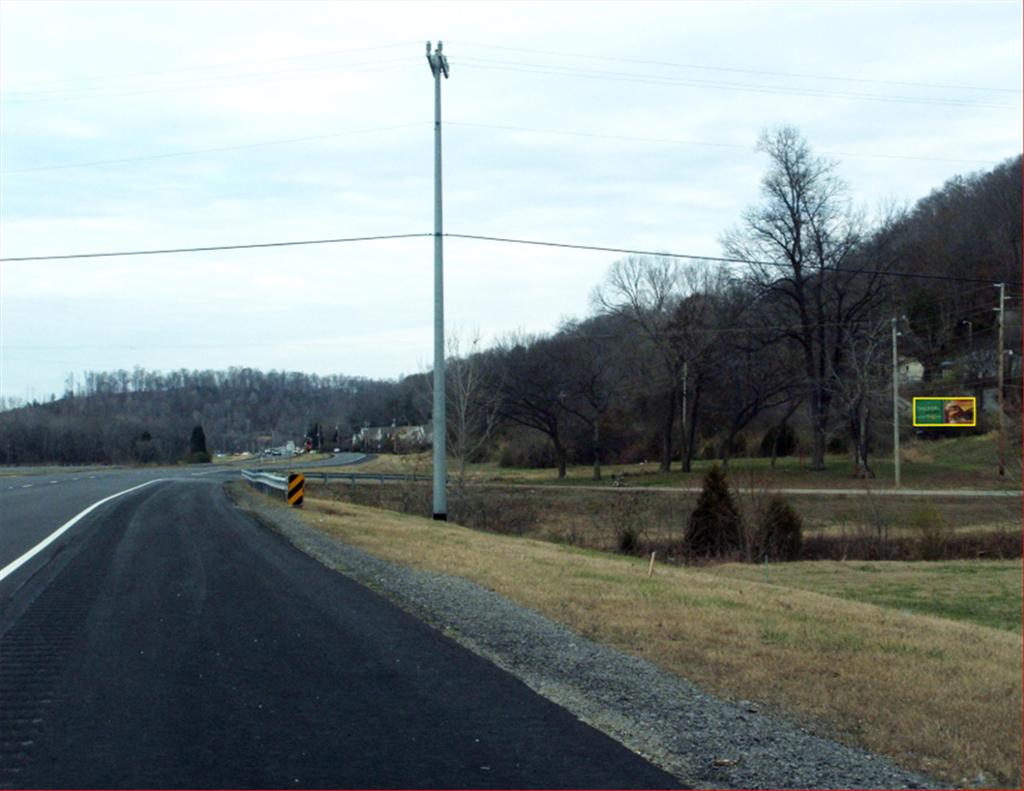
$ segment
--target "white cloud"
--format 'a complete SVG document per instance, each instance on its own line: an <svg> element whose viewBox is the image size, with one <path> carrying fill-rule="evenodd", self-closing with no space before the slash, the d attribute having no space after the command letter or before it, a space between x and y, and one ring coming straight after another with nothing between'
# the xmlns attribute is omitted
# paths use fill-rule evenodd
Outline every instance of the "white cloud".
<svg viewBox="0 0 1024 791"><path fill-rule="evenodd" d="M753 148L762 128L795 123L818 150L895 156L838 158L857 202L913 201L953 175L982 165L898 158L908 156L997 161L1021 151L1020 94L784 76L778 73L1020 89L1020 7L1014 4L712 3L52 3L7 1L0 6L0 70L6 99L36 100L5 103L0 136L4 170L177 152L410 123L417 127L105 166L6 174L0 183L0 250L4 256L418 232L432 230L432 89L422 41L443 37L454 68L443 88L446 120L614 136L667 138L741 146L736 148L555 135L453 125L444 128L446 230L716 255L719 236L757 196L765 161ZM431 357L431 241L398 242L163 257L4 265L0 296L5 353L0 372L5 396L59 389L66 371L112 367L222 367L233 363L386 376L417 370ZM550 330L562 315L583 313L614 255L448 239L446 246L448 324L479 327L489 339L515 328ZM825 91L1010 104L1011 108L873 101L819 95ZM299 355L279 345L291 332L310 339ZM665 79L721 83L704 86L664 84ZM578 76L537 73L569 66ZM353 67L398 58L403 64ZM591 54L585 60L547 52Z"/></svg>

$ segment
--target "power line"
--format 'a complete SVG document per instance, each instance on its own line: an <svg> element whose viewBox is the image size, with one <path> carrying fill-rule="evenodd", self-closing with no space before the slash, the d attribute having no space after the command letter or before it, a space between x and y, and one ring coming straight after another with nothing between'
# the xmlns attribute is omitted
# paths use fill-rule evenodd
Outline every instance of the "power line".
<svg viewBox="0 0 1024 791"><path fill-rule="evenodd" d="M158 249L0 258L0 263L171 254L312 245L434 237L436 233L408 233L401 234L325 239ZM514 244L586 251L648 256L729 264L739 264L787 268L787 264L783 262L731 257L716 256L569 243L550 241L445 232L443 237L508 244ZM939 274L845 267L829 270L836 273L871 275L996 285L998 281Z"/></svg>
<svg viewBox="0 0 1024 791"><path fill-rule="evenodd" d="M406 41L395 43L322 52L253 60L239 61L223 64L214 64L185 67L181 67L128 74L79 77L16 82L0 85L0 90L6 90L13 86L50 84L118 79L131 79L137 77L175 73L219 69L226 69L255 64L313 58L409 46L421 43L417 41Z"/></svg>
<svg viewBox="0 0 1024 791"><path fill-rule="evenodd" d="M264 79L235 81L211 82L206 84L165 87L136 91L88 94L76 96L67 96L19 99L3 99L4 104L19 104L127 97L176 92L200 90L294 80L304 78L306 74L294 74L287 76ZM390 71L411 68L414 63L419 63L419 59L401 58L403 65L382 66L370 68L334 69L362 73Z"/></svg>
<svg viewBox="0 0 1024 791"><path fill-rule="evenodd" d="M107 252L0 258L1 263L15 262L59 260L173 254L233 250L331 244L416 238L435 236L431 233L411 233L358 237L239 244L196 247Z"/></svg>
<svg viewBox="0 0 1024 791"><path fill-rule="evenodd" d="M715 263L758 265L784 268L788 266L784 262L679 253L577 244L547 241L453 233L444 233L448 237L502 243L517 244L613 253L703 261ZM995 286L996 281L930 273L918 273L843 267L845 268L830 270L839 273L864 274L895 277L916 278L949 281L983 283Z"/></svg>
<svg viewBox="0 0 1024 791"><path fill-rule="evenodd" d="M663 77L656 75L633 75L616 72L553 66L541 64L495 62L504 65L488 65L485 59L459 58L457 62L468 68L508 71L556 76L584 78L627 82L729 90L741 92L876 101L891 103L962 107L986 107L1015 109L1017 105L978 100L966 100L859 93L842 91L722 82L717 81Z"/></svg>
<svg viewBox="0 0 1024 791"><path fill-rule="evenodd" d="M243 144L231 145L156 154L20 168L0 171L0 176L34 172L90 167L231 151L315 141L353 135L423 126L429 122L411 123L345 131ZM743 150L755 153L755 145L724 143L667 138L603 134L563 130L540 129L515 126L454 121L445 121L445 125L463 127L613 140L714 147ZM822 155L975 164L995 164L998 160L963 159L855 152L821 151Z"/></svg>
<svg viewBox="0 0 1024 791"><path fill-rule="evenodd" d="M386 65L412 62L413 58L405 57L374 61L361 61L284 69L269 71L243 72L231 74L202 76L188 79L184 82L172 83L143 83L103 86L89 86L31 91L4 92L4 99L8 101L17 101L27 97L41 96L45 97L57 94L66 94L56 98L78 98L82 96L103 96L105 91L122 91L138 89L162 89L193 86L204 87L201 83L212 83L219 80L221 84L230 84L230 81L252 77L272 77L284 74L342 70L351 67Z"/></svg>
<svg viewBox="0 0 1024 791"><path fill-rule="evenodd" d="M911 87L1009 93L1020 94L1022 90L1016 89L892 80L850 77L834 75L820 75L805 73L718 66L703 64L693 64L586 54L561 52L464 42L451 42L459 45L478 48L575 58L610 62L665 66L678 68L796 78Z"/></svg>
<svg viewBox="0 0 1024 791"><path fill-rule="evenodd" d="M343 131L318 135L281 139L251 143L181 151L139 156L51 165L0 171L0 175L89 167L186 156L209 153L248 149L337 138L350 135L354 135L424 126L430 122L417 122L413 123Z"/></svg>
<svg viewBox="0 0 1024 791"><path fill-rule="evenodd" d="M741 144L639 136L617 135L561 130L541 129L515 126L455 121L445 121L445 125L479 128L483 128L540 134L545 134L613 140L700 146L747 150L751 153L755 152L755 146L751 144ZM908 160L977 164L996 164L998 160L964 159L888 154L875 154L855 152L819 151L822 155Z"/></svg>

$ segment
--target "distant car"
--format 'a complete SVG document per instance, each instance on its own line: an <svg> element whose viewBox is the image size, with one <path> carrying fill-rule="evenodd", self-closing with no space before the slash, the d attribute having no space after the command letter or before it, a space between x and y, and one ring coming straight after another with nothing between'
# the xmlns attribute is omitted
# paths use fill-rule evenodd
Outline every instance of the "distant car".
<svg viewBox="0 0 1024 791"><path fill-rule="evenodd" d="M339 453L341 452L339 448L334 448L332 452L335 453Z"/></svg>

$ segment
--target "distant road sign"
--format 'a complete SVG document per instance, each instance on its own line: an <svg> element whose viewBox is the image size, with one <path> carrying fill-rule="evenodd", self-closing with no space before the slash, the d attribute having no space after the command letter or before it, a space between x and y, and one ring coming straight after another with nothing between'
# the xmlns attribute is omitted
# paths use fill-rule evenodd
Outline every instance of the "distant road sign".
<svg viewBox="0 0 1024 791"><path fill-rule="evenodd" d="M914 397L913 402L913 426L918 427L972 427L976 425L976 399L972 397Z"/></svg>

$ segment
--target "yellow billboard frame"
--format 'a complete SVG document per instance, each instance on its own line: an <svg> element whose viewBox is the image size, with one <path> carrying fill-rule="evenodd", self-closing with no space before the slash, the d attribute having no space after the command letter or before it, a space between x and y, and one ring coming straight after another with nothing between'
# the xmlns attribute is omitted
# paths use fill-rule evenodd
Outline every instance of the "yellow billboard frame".
<svg viewBox="0 0 1024 791"><path fill-rule="evenodd" d="M964 397L942 396L926 396L922 397L913 397L912 402L912 421L914 427L934 428L935 427L949 427L958 428L975 427L977 424L977 402L976 397L970 396ZM916 420L917 411L916 404L918 400L963 401L970 401L972 404L972 413L973 417L970 423L963 422L957 423L918 423Z"/></svg>

